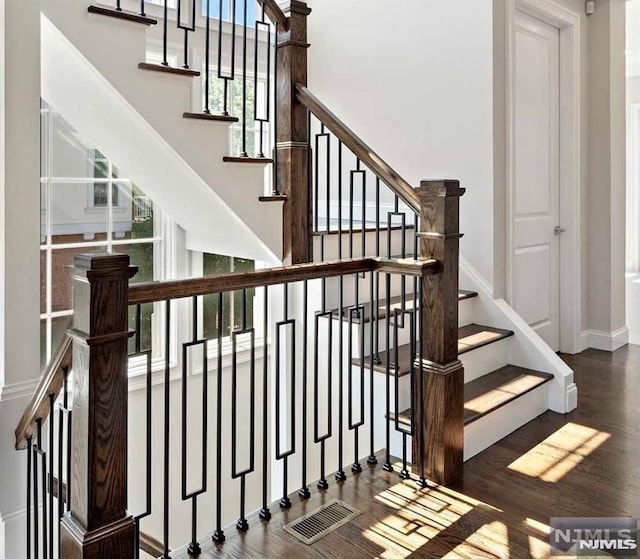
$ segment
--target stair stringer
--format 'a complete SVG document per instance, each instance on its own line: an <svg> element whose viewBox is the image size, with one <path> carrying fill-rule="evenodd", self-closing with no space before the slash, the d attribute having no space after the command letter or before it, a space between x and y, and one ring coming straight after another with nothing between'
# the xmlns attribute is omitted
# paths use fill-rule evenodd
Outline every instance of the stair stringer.
<svg viewBox="0 0 640 559"><path fill-rule="evenodd" d="M460 288L473 290L478 293L475 311L475 320L481 323L514 331L509 350L509 363L520 367L552 373L555 377L548 385L548 409L560 413L568 413L577 407L578 390L574 380L573 371L542 339L504 299L494 299L488 286L480 274L464 257L460 255Z"/></svg>
<svg viewBox="0 0 640 559"><path fill-rule="evenodd" d="M146 34L141 25L88 14L86 2L79 0L44 0L42 24L42 85L47 101L90 141L100 146L109 157L115 161L188 232L187 237L216 239L218 252L279 264L282 250L282 210L280 204L263 204L257 199L264 192L264 165L228 165L221 160L229 148L229 125L184 119L181 114L192 109L192 84L189 78L140 71L137 66L146 57Z"/></svg>

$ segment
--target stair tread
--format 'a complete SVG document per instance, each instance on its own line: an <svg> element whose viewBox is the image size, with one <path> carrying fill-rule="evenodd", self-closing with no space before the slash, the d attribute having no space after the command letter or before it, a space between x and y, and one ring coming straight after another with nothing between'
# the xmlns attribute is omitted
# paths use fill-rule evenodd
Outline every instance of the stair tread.
<svg viewBox="0 0 640 559"><path fill-rule="evenodd" d="M230 122L228 123L238 122L239 118L228 115L224 115L214 114L202 112L184 112L182 117L186 119L203 120L213 121L220 122Z"/></svg>
<svg viewBox="0 0 640 559"><path fill-rule="evenodd" d="M266 164L273 163L273 159L265 157L254 157L232 156L223 156L223 161L227 163L237 163L260 164Z"/></svg>
<svg viewBox="0 0 640 559"><path fill-rule="evenodd" d="M468 300L478 296L477 292L465 290L459 290L458 297L458 301ZM390 310L401 309L402 295L398 295L390 298ZM405 308L409 310L414 309L414 297L413 293L407 293L405 296ZM371 317L371 303L366 303L362 305L364 308L364 322L366 323L370 321ZM386 317L386 302L379 305L377 317L379 321ZM344 306L342 315L345 320L349 320L349 307ZM339 309L334 309L333 314L336 319L339 315ZM360 318L356 318L354 317L352 322L357 323L361 322Z"/></svg>
<svg viewBox="0 0 640 559"><path fill-rule="evenodd" d="M89 13L106 16L142 24L150 26L158 24L157 20L152 18L135 13L122 10L118 10L95 5L91 5L87 8Z"/></svg>
<svg viewBox="0 0 640 559"><path fill-rule="evenodd" d="M138 68L142 70L155 71L155 72L166 73L190 77L196 77L200 75L199 71L189 69L172 67L173 66L166 66L162 64L158 64L143 62L138 64Z"/></svg>
<svg viewBox="0 0 640 559"><path fill-rule="evenodd" d="M264 202L283 202L287 200L287 196L282 194L278 194L274 195L269 195L261 196L259 197L259 201Z"/></svg>
<svg viewBox="0 0 640 559"><path fill-rule="evenodd" d="M485 416L495 410L524 395L554 378L552 374L528 369L512 365L507 365L464 385L464 423L467 425ZM399 423L411 425L412 409L407 409L399 414L398 419Z"/></svg>
<svg viewBox="0 0 640 559"><path fill-rule="evenodd" d="M458 353L462 354L509 337L514 335L513 331L486 326L473 323L458 329ZM403 376L410 373L411 364L413 360L410 354L410 344L406 344L398 348L398 376ZM380 364L374 364L374 370L385 373L388 352L379 352ZM390 352L391 362L395 361L395 349L391 348ZM367 368L370 364L370 359L366 356L364 363ZM356 358L351 361L354 365L360 365L360 360ZM395 373L395 367L390 370Z"/></svg>

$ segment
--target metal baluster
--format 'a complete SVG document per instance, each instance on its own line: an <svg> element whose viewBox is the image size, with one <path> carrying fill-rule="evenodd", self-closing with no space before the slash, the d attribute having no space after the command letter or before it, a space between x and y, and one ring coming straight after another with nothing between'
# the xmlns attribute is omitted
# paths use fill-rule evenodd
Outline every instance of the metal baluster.
<svg viewBox="0 0 640 559"><path fill-rule="evenodd" d="M168 0L164 0L163 15L163 58L162 65L166 66L170 65L168 63Z"/></svg>
<svg viewBox="0 0 640 559"><path fill-rule="evenodd" d="M335 474L336 481L341 482L346 481L346 475L344 471L343 444L344 405L343 396L344 362L343 346L344 306L344 294L343 277L341 274L339 282L338 336L338 459L337 470ZM332 354L330 350L329 356Z"/></svg>
<svg viewBox="0 0 640 559"><path fill-rule="evenodd" d="M302 362L302 388L303 392L302 397L302 486L297 494L303 499L310 499L310 493L307 482L307 431L308 385L307 381L308 333L308 282L306 279L303 283L303 332L302 351L303 355Z"/></svg>
<svg viewBox="0 0 640 559"><path fill-rule="evenodd" d="M169 559L170 555L169 540L169 529L170 515L169 511L170 487L170 396L170 340L171 304L171 300L165 300L165 338L164 350L165 354L164 381L164 440L163 477L163 559Z"/></svg>
<svg viewBox="0 0 640 559"><path fill-rule="evenodd" d="M247 319L247 292L245 288L242 293L242 327L233 331L231 335L232 343L231 399L231 431L232 479L240 479L240 516L235 527L240 531L246 531L249 527L245 512L246 502L246 476L254 471L255 461L255 340L255 328L248 328ZM237 378L238 374L237 357L237 336L250 334L251 343L250 364L250 386L249 419L250 423L248 440L250 445L249 454L249 466L239 472L237 462L237 444L238 440L237 431L237 415L238 409Z"/></svg>
<svg viewBox="0 0 640 559"><path fill-rule="evenodd" d="M218 293L218 317L217 356L217 376L216 399L216 506L216 529L212 535L212 539L215 543L220 544L224 542L226 538L222 526L222 408L223 396L222 391L223 387L222 376L223 372L222 359L223 319L224 312L223 303L223 293Z"/></svg>
<svg viewBox="0 0 640 559"><path fill-rule="evenodd" d="M58 548L58 557L61 557L61 543L60 539L61 529L60 522L64 514L65 500L68 500L68 496L64 494L63 489L63 470L64 466L63 462L64 452L64 427L65 415L69 412L68 403L68 369L66 366L63 370L62 402L58 407L58 500L58 521L57 526ZM66 485L68 495L68 489L70 482L67 478ZM71 443L67 441L68 446Z"/></svg>
<svg viewBox="0 0 640 559"><path fill-rule="evenodd" d="M326 309L323 300L323 309L315 314L315 326L314 361L313 384L314 389L313 393L314 397L314 443L320 444L320 478L317 484L318 490L324 490L328 489L328 482L326 478L326 442L332 435L332 428L333 368L332 364L333 336L333 326L332 311ZM319 326L321 318L326 318L328 326L327 361L327 428L325 433L321 435L319 425L319 388L321 384L319 381ZM338 315L340 320L342 316Z"/></svg>
<svg viewBox="0 0 640 559"><path fill-rule="evenodd" d="M48 522L49 546L48 557L53 559L54 555L54 497L53 493L54 477L54 415L55 399L53 394L49 394L49 425L48 442L49 464L48 487ZM59 480L57 488L58 494L58 499L61 499L62 487L61 479Z"/></svg>
<svg viewBox="0 0 640 559"><path fill-rule="evenodd" d="M140 15L144 17L145 15L146 17L145 8L145 0L140 0Z"/></svg>
<svg viewBox="0 0 640 559"><path fill-rule="evenodd" d="M342 208L342 197L343 193L342 184L342 162L343 158L342 151L343 144L339 139L338 144L338 258L342 259L343 255L342 242L342 221L343 217Z"/></svg>
<svg viewBox="0 0 640 559"><path fill-rule="evenodd" d="M211 114L210 91L211 84L210 65L210 23L211 17L210 4L211 0L205 0L206 4L205 29L205 65L204 88L204 94L205 98L204 103L204 113ZM221 4L223 0L219 0Z"/></svg>
<svg viewBox="0 0 640 559"><path fill-rule="evenodd" d="M224 75L222 69L223 39L223 0L220 0L219 7L218 32L218 38L217 77L224 80L224 88L223 109L222 113L225 117L229 115L229 81L233 81L235 76L235 60L236 38L236 0L231 0L231 41L230 68L229 75Z"/></svg>
<svg viewBox="0 0 640 559"><path fill-rule="evenodd" d="M375 414L375 393L374 389L375 371L374 366L381 361L377 357L378 317L378 309L379 303L377 290L379 285L378 274L372 271L370 274L371 319L370 326L370 399L370 452L366 462L371 466L377 464L377 458L375 454L375 430L374 426ZM376 289L374 292L374 284Z"/></svg>
<svg viewBox="0 0 640 559"><path fill-rule="evenodd" d="M32 546L31 535L31 500L32 460L33 444L32 437L27 438L27 495L26 518L26 547L27 559L31 559L31 550Z"/></svg>
<svg viewBox="0 0 640 559"><path fill-rule="evenodd" d="M208 342L204 339L198 339L198 296L192 296L192 342L183 343L182 364L182 396L181 400L182 430L182 446L181 450L182 468L182 501L191 500L192 505L191 540L188 549L189 555L199 555L202 550L197 540L198 496L206 492L207 488L207 445L208 423ZM188 449L188 401L187 392L188 388L189 350L200 345L202 349L202 393L201 414L202 418L201 451L201 481L199 489L187 493Z"/></svg>
<svg viewBox="0 0 640 559"><path fill-rule="evenodd" d="M410 327L410 356L415 355L415 341L414 312L400 309L394 309L394 354L396 366L394 377L395 385L394 392L395 396L394 401L394 429L402 434L402 469L399 475L401 479L410 479L407 460L407 436L413 436L413 428L411 425L408 431L400 427L399 417L401 413L399 399L399 384L400 380L399 357L399 346L398 331L400 327L404 327L404 318L400 319L400 315L408 315ZM410 372L411 394L413 394L415 379L413 358L410 363Z"/></svg>
<svg viewBox="0 0 640 559"><path fill-rule="evenodd" d="M257 157L265 157L264 152L264 125L269 122L270 118L271 90L271 25L266 21L264 5L262 7L260 21L256 20L255 31L254 54L254 120L259 123L259 141ZM261 27L266 29L267 38L266 67L266 79L264 109L264 115L259 115L258 110L257 95L258 87L259 31Z"/></svg>
<svg viewBox="0 0 640 559"><path fill-rule="evenodd" d="M354 422L353 403L353 366L349 366L348 379L348 428L354 432L354 460L351 469L352 473L358 473L362 472L362 468L359 462L359 428L365 424L365 385L364 381L365 377L364 336L364 306L360 306L357 299L355 305L349 309L348 359L349 364L353 356L353 328L354 320L359 319L358 336L358 355L359 363L360 393L360 407L359 420ZM358 281L357 273L354 281Z"/></svg>
<svg viewBox="0 0 640 559"><path fill-rule="evenodd" d="M267 339L269 322L268 317L268 286L264 286L263 319L263 330L264 334L263 353L263 399L262 403L263 409L263 458L262 495L262 507L259 513L260 518L267 521L271 520L271 513L268 506L268 486L269 482L268 451L269 424L268 417L268 396L269 390L268 379L269 375Z"/></svg>
<svg viewBox="0 0 640 559"><path fill-rule="evenodd" d="M129 357L144 357L146 362L146 370L145 374L146 378L145 427L145 470L146 502L144 511L134 516L136 534L135 538L136 542L136 558L139 559L140 555L139 541L140 535L140 520L151 515L152 503L152 390L152 349L142 350L142 333L141 304L135 306L135 326L134 353L129 355Z"/></svg>
<svg viewBox="0 0 640 559"><path fill-rule="evenodd" d="M418 412L415 416L414 423L418 428L418 438L419 456L425 456L424 418L424 406L418 406ZM418 323L416 328L418 337L418 362L420 367L422 367L424 356L423 340L424 336L422 319L418 319ZM419 401L422 402L427 396L424 392L424 385L419 369L416 373L416 381L418 392ZM425 461L420 459L420 469L419 478L417 482L418 486L425 489L428 485L425 474ZM417 291L418 295L418 301L422 301L422 287L421 282L418 282L418 287Z"/></svg>
<svg viewBox="0 0 640 559"><path fill-rule="evenodd" d="M242 69L242 148L241 157L248 157L247 146L247 8L248 10L247 0L243 0L243 46ZM255 102L255 90L254 92L254 104Z"/></svg>
<svg viewBox="0 0 640 559"><path fill-rule="evenodd" d="M189 69L188 57L189 51L189 32L194 32L196 28L196 0L178 0L177 3L177 28L184 30L184 49L183 68ZM191 21L185 24L182 21L182 4L187 1L190 1L191 7L189 16Z"/></svg>
<svg viewBox="0 0 640 559"><path fill-rule="evenodd" d="M286 345L295 352L296 342L295 329L296 323L295 319L288 319L289 300L288 289L288 284L283 284L284 304L284 319L276 323L276 339L275 381L276 399L275 403L276 433L276 460L283 460L283 496L278 504L283 509L291 508L291 502L288 496L288 458L295 453L296 448L295 431L296 400L295 396L296 390L296 372L295 353L290 360L291 370L287 371L290 377L290 427L290 449L283 451L281 447L281 395L280 384L281 374L280 357L281 339L280 330L282 326L291 328L291 336Z"/></svg>
<svg viewBox="0 0 640 559"><path fill-rule="evenodd" d="M385 274L385 299L386 303L385 307L385 349L387 358L385 364L385 387L386 391L385 398L386 409L385 422L385 461L383 465L384 470L390 472L394 471L391 463L390 452L390 416L391 412L390 391L391 361L390 360L391 351L390 344L390 318L391 310L390 306L391 280L390 273Z"/></svg>
<svg viewBox="0 0 640 559"><path fill-rule="evenodd" d="M273 101L273 124L272 128L273 152L273 191L274 195L280 195L278 176L278 162L279 156L277 146L277 134L279 119L278 105L275 92L278 82L278 61L277 34L277 30L274 30L274 39L273 56L274 60ZM309 162L308 169L310 170L307 174L309 183L309 193L310 191L311 171L311 148L309 151ZM308 130L308 140L310 148L310 124ZM309 117L309 123L311 113L308 111Z"/></svg>
<svg viewBox="0 0 640 559"><path fill-rule="evenodd" d="M116 0L116 4L115 9L117 11L122 11L121 2L121 0Z"/></svg>

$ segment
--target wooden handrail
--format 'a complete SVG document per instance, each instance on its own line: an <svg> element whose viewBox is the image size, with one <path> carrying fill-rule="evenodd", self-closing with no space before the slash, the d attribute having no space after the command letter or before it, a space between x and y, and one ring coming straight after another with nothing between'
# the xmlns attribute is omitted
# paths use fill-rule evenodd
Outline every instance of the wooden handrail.
<svg viewBox="0 0 640 559"><path fill-rule="evenodd" d="M56 399L62 388L65 370L69 370L72 364L72 339L66 335L41 378L27 407L24 412L15 432L15 449L20 450L27 448L27 440L33 435L35 422L39 419L47 419L50 409L49 397L53 395Z"/></svg>
<svg viewBox="0 0 640 559"><path fill-rule="evenodd" d="M370 257L372 258L347 259L335 261L303 264L244 272L232 273L192 279L150 282L137 284L129 286L129 305L155 302L267 286L373 271L419 276L440 271L439 263L435 260L396 260Z"/></svg>
<svg viewBox="0 0 640 559"><path fill-rule="evenodd" d="M258 0L259 4L264 7L265 13L271 20L275 24L280 26L284 31L288 30L289 26L289 19L280 7L275 0Z"/></svg>
<svg viewBox="0 0 640 559"><path fill-rule="evenodd" d="M348 148L377 176L385 183L416 213L420 214L420 200L413 187L406 181L359 137L314 95L304 85L296 84L297 99L311 112Z"/></svg>

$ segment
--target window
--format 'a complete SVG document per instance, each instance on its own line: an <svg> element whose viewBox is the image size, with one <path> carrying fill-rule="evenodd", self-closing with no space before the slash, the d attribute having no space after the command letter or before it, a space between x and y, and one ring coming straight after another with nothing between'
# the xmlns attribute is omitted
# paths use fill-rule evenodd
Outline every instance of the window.
<svg viewBox="0 0 640 559"><path fill-rule="evenodd" d="M225 293L222 298L222 337L228 337L236 329L253 327L253 322L255 289L251 288L241 292ZM224 273L255 270L255 262L251 260L220 255L203 253L203 277ZM203 298L203 329L204 337L208 339L215 339L219 336L220 312L220 297L216 295L208 295Z"/></svg>
<svg viewBox="0 0 640 559"><path fill-rule="evenodd" d="M209 18L218 19L220 18L221 1L222 3L222 20L232 22L232 15L235 7L235 23L242 25L244 21L245 6L246 6L247 26L254 27L256 19L256 4L255 0L209 0ZM206 17L207 11L207 2L204 0L202 7L202 15Z"/></svg>
<svg viewBox="0 0 640 559"><path fill-rule="evenodd" d="M128 253L133 264L140 268L133 282L149 281L164 277L158 252L160 241L159 213L147 195L129 179L124 178L108 158L97 149L89 148L76 132L61 116L43 102L41 112L41 252L40 256L41 278L41 366L45 367L70 324L73 312L71 282L67 269L73 262L74 255L81 252L112 251ZM143 337L150 344L153 306L145 306L142 313Z"/></svg>
<svg viewBox="0 0 640 559"><path fill-rule="evenodd" d="M247 125L246 152L251 156L259 154L261 147L263 155L269 156L271 150L270 143L269 122L264 122L260 128L260 121L254 118L255 115L260 119L266 119L268 112L266 105L266 80L258 79L256 92L256 84L253 76L247 76L247 101L246 105ZM227 112L241 120L232 124L231 131L231 153L235 155L241 154L243 150L243 128L242 124L243 106L243 79L237 75L234 80L229 80L227 106ZM209 105L211 112L215 114L222 114L225 108L224 97L225 88L224 79L217 77L217 71L210 72ZM262 132L262 144L259 140Z"/></svg>

